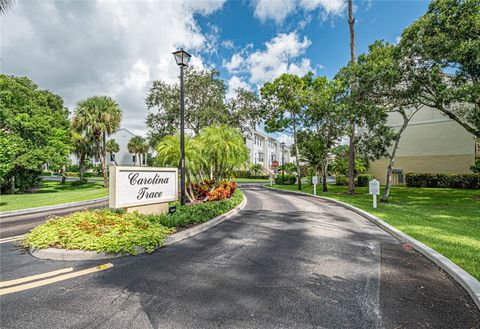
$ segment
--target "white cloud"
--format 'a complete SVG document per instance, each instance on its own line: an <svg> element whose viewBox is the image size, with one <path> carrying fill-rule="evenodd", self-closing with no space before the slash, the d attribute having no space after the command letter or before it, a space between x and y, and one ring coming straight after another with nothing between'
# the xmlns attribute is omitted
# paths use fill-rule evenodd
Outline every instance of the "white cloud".
<svg viewBox="0 0 480 329"><path fill-rule="evenodd" d="M234 53L231 58L228 62L224 60L223 62L223 66L226 68L229 73L233 73L238 72L245 63L243 57L238 53Z"/></svg>
<svg viewBox="0 0 480 329"><path fill-rule="evenodd" d="M29 77L42 88L51 90L64 98L66 106L72 109L78 101L93 95L109 95L118 101L123 110L122 126L126 127L139 134L146 134L144 121L147 111L144 100L151 80L160 79L175 83L178 79L178 68L171 53L182 46L192 53L211 52L213 43L199 27L195 19L195 14L207 15L221 8L225 1L98 1L49 1L27 2L17 1L9 12L2 16L1 25L1 57L2 73ZM202 67L203 63L201 56L193 56L192 63ZM214 26L210 28L213 36L217 33Z"/></svg>
<svg viewBox="0 0 480 329"><path fill-rule="evenodd" d="M310 12L319 9L321 10L321 14L324 19L330 16L337 16L342 14L346 6L346 0L302 0L298 1L292 0L257 0L255 4L254 15L263 22L271 20L278 24L283 22L287 16L298 10L301 10L305 12Z"/></svg>
<svg viewBox="0 0 480 329"><path fill-rule="evenodd" d="M228 80L227 87L227 92L226 96L228 100L234 97L236 89L241 88L248 90L251 90L251 86L243 79L237 76L233 76Z"/></svg>
<svg viewBox="0 0 480 329"><path fill-rule="evenodd" d="M238 53L233 55L231 60L224 65L231 71L249 73L249 82L253 84L260 84L274 79L283 73L290 73L298 75L303 75L309 71L313 71L310 60L304 57L300 58L311 44L311 41L305 36L302 40L296 32L292 32L288 34L280 34L265 43L265 50L257 50L244 55L243 57Z"/></svg>
<svg viewBox="0 0 480 329"><path fill-rule="evenodd" d="M231 40L226 40L222 41L222 46L227 49L233 49L235 46L234 42Z"/></svg>

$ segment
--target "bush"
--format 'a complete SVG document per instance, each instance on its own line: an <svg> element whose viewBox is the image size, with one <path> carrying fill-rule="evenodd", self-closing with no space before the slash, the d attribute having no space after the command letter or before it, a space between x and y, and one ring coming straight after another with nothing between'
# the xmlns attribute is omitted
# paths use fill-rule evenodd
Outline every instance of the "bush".
<svg viewBox="0 0 480 329"><path fill-rule="evenodd" d="M411 187L438 188L451 188L474 189L480 189L480 174L448 174L416 173L407 173L405 177L406 186Z"/></svg>
<svg viewBox="0 0 480 329"><path fill-rule="evenodd" d="M361 174L356 177L356 186L360 187L364 187L369 186L369 181L373 180L374 178L374 176L369 174Z"/></svg>
<svg viewBox="0 0 480 329"><path fill-rule="evenodd" d="M40 174L43 176L52 176L52 172L48 171L44 171Z"/></svg>
<svg viewBox="0 0 480 329"><path fill-rule="evenodd" d="M84 172L83 175L84 178L87 178L94 177L94 173L92 172Z"/></svg>
<svg viewBox="0 0 480 329"><path fill-rule="evenodd" d="M64 172L64 175L68 177L79 177L79 173L77 172Z"/></svg>
<svg viewBox="0 0 480 329"><path fill-rule="evenodd" d="M241 203L243 199L243 192L237 188L230 198L217 201L201 203L191 205L179 206L179 203L176 203L177 207L177 211L173 214L151 215L147 216L148 220L154 223L160 224L164 226L172 228L179 227L184 227L189 225L203 223L232 209Z"/></svg>
<svg viewBox="0 0 480 329"><path fill-rule="evenodd" d="M75 180L70 182L71 186L80 186L88 183L87 179L83 178L85 179L81 179Z"/></svg>
<svg viewBox="0 0 480 329"><path fill-rule="evenodd" d="M251 173L248 171L243 171L237 170L239 171L234 171L232 172L232 176L236 178L249 178L251 177Z"/></svg>
<svg viewBox="0 0 480 329"><path fill-rule="evenodd" d="M136 254L135 246L141 246L148 252L152 252L157 246L161 246L165 238L176 230L148 220L144 216L137 213L126 213L122 214L108 209L77 212L64 217L51 219L46 223L35 228L28 234L23 242L23 247L44 248L54 247L61 249L77 249L101 252L110 252L115 253L126 252L132 254Z"/></svg>
<svg viewBox="0 0 480 329"><path fill-rule="evenodd" d="M336 178L336 182L335 184L339 186L347 186L348 184L348 180L346 176L344 175L338 175L334 178Z"/></svg>
<svg viewBox="0 0 480 329"><path fill-rule="evenodd" d="M253 179L268 179L271 177L268 175L252 175L248 178Z"/></svg>
<svg viewBox="0 0 480 329"><path fill-rule="evenodd" d="M288 175L286 174L283 178L281 174L278 174L276 178L275 179L275 184L280 185L293 185L296 183L297 179L298 178L294 175Z"/></svg>
<svg viewBox="0 0 480 329"><path fill-rule="evenodd" d="M470 169L473 173L478 174L480 174L480 159L478 159L474 162L476 163L470 167Z"/></svg>
<svg viewBox="0 0 480 329"><path fill-rule="evenodd" d="M235 192L236 188L236 183L234 182L223 182L219 184L219 185L216 189L211 192L210 191L207 195L208 197L208 201L213 201L222 200L228 198L230 198L233 193Z"/></svg>
<svg viewBox="0 0 480 329"><path fill-rule="evenodd" d="M67 166L67 171L70 172L79 172L79 165L71 165Z"/></svg>

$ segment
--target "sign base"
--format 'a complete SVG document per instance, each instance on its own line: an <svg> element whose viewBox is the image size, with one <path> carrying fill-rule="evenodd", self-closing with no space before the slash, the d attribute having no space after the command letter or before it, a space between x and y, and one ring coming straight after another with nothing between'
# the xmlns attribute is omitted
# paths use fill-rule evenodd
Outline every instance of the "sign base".
<svg viewBox="0 0 480 329"><path fill-rule="evenodd" d="M130 213L137 211L141 214L150 215L158 215L166 213L170 212L169 211L169 204L167 203L159 203L157 204L153 204L137 206L127 207L123 208L124 211Z"/></svg>

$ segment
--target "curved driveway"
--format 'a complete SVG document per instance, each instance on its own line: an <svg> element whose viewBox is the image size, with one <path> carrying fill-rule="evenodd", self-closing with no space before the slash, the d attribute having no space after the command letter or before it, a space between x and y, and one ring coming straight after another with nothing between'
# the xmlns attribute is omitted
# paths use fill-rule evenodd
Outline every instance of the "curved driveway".
<svg viewBox="0 0 480 329"><path fill-rule="evenodd" d="M358 215L333 204L305 196L295 196L261 188L244 189L248 202L246 208L234 217L203 233L174 245L160 249L153 254L113 260L114 267L103 272L1 297L1 328L479 328L480 314L474 303L463 289L432 263ZM93 266L95 262L59 262L36 260L11 246L2 247L2 281L69 266L80 269Z"/></svg>

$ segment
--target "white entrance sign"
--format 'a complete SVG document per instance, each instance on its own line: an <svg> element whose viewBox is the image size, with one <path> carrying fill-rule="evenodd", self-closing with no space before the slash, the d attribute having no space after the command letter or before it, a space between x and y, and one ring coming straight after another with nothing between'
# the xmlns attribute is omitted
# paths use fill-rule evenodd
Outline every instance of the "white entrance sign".
<svg viewBox="0 0 480 329"><path fill-rule="evenodd" d="M314 195L316 195L316 186L318 183L318 176L313 176L312 178L312 182L314 186Z"/></svg>
<svg viewBox="0 0 480 329"><path fill-rule="evenodd" d="M145 206L157 204L166 204L168 210L168 202L178 200L178 168L133 167L110 166L110 183L109 206L112 208L133 208L142 212L140 206Z"/></svg>
<svg viewBox="0 0 480 329"><path fill-rule="evenodd" d="M381 194L380 193L380 183L378 180L374 179L369 182L369 194L373 195L373 208L377 208L377 195Z"/></svg>

